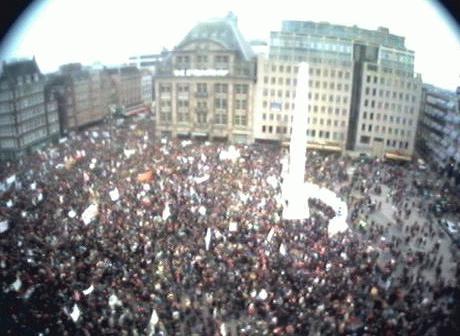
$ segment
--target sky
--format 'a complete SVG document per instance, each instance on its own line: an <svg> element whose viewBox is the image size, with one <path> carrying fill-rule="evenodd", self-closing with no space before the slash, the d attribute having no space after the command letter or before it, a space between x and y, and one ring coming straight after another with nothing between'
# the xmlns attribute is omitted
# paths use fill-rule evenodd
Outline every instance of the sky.
<svg viewBox="0 0 460 336"><path fill-rule="evenodd" d="M247 40L262 39L269 41L270 31L280 30L282 21L291 19L295 20L326 21L336 24L353 25L368 29L376 29L381 26L389 28L391 33L406 37L406 47L415 52L415 70L422 74L423 81L443 88L453 90L460 85L460 28L446 11L433 0L384 0L380 1L358 0L280 0L276 1L258 0L169 0L165 1L147 0L36 0L21 16L0 45L0 60L35 56L41 71L45 73L57 70L59 65L71 62L90 64L96 62L111 65L127 62L129 56L158 53L164 48L171 49L180 42L197 22L216 17L222 17L232 10L238 17L238 26Z"/></svg>

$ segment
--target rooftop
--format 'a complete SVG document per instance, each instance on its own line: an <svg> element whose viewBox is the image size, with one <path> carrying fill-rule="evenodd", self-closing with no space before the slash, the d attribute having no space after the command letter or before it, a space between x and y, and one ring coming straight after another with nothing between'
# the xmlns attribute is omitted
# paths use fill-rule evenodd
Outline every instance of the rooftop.
<svg viewBox="0 0 460 336"><path fill-rule="evenodd" d="M229 50L234 50L238 52L243 59L248 60L255 56L250 46L242 35L237 26L237 18L231 11L226 17L213 19L199 23L191 30L178 46L178 48L196 40L212 40L222 45Z"/></svg>
<svg viewBox="0 0 460 336"><path fill-rule="evenodd" d="M22 60L16 61L9 63L3 62L3 70L0 78L6 77L10 82L16 83L18 77L22 77L28 75L33 75L37 73L40 74L40 71L36 62L34 57L33 59Z"/></svg>

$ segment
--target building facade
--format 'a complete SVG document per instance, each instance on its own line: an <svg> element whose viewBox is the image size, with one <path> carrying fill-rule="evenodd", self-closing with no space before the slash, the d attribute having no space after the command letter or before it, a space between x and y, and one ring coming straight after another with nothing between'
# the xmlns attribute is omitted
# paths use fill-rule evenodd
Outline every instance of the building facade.
<svg viewBox="0 0 460 336"><path fill-rule="evenodd" d="M103 91L110 89L110 80L104 71L85 68L80 63L73 63L61 66L59 72L49 76L47 90L54 94L58 102L59 107L60 125L61 135L64 135L70 131L76 129L99 122L108 114L108 94Z"/></svg>
<svg viewBox="0 0 460 336"><path fill-rule="evenodd" d="M143 102L145 105L150 107L153 101L154 96L153 95L153 89L154 91L153 84L153 77L152 73L148 70L142 70L141 73L141 98Z"/></svg>
<svg viewBox="0 0 460 336"><path fill-rule="evenodd" d="M227 17L201 23L194 27L184 39L159 66L155 78L156 110L156 126L159 136L170 136L189 137L246 143L253 141L253 111L256 59L251 49L238 30L236 17L231 13Z"/></svg>
<svg viewBox="0 0 460 336"><path fill-rule="evenodd" d="M292 96L295 91L295 76L286 72L286 68L292 69L301 61L309 63L310 73L308 143L309 147L363 152L379 156L385 155L408 158L413 154L420 101L421 87L421 77L415 74L413 69L414 53L404 47L404 38L389 33L388 29L367 30L356 27L348 27L323 23L296 21L284 21L281 31L272 32L268 58L259 57L257 84L259 88L254 119L259 123L255 125L256 138L277 139L281 141L286 140L286 117L294 109Z"/></svg>
<svg viewBox="0 0 460 336"><path fill-rule="evenodd" d="M458 96L454 93L429 85L424 85L422 92L422 99L420 120L418 129L417 148L419 156L450 176L456 176L460 175L460 116Z"/></svg>
<svg viewBox="0 0 460 336"><path fill-rule="evenodd" d="M58 138L59 131L58 107L54 96L45 94L45 80L34 59L3 64L3 71L0 77L0 159L4 160L15 159L30 151Z"/></svg>
<svg viewBox="0 0 460 336"><path fill-rule="evenodd" d="M167 50L163 50L160 54L149 54L134 56L129 57L127 65L136 67L140 70L147 70L154 74L156 73L157 66L166 58L169 52Z"/></svg>

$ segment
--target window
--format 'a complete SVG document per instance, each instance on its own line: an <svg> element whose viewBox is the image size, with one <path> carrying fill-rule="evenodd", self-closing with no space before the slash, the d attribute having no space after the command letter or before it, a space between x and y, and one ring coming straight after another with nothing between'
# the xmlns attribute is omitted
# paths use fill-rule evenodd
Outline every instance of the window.
<svg viewBox="0 0 460 336"><path fill-rule="evenodd" d="M369 144L370 142L370 137L368 136L361 136L360 139L360 143L365 144Z"/></svg>

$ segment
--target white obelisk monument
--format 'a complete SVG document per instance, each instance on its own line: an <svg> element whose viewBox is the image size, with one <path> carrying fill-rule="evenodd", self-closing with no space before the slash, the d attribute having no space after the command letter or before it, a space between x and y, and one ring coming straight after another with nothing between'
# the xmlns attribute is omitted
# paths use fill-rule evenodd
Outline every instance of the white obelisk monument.
<svg viewBox="0 0 460 336"><path fill-rule="evenodd" d="M299 220L309 218L309 213L308 202L304 178L305 174L306 152L307 134L306 136L307 126L309 79L309 68L308 64L303 62L299 66L297 81L295 104L295 108L293 112L292 126L292 130L289 149L289 153L287 165L287 169L284 167L285 173L282 189L285 205L283 211L283 218L290 220Z"/></svg>

